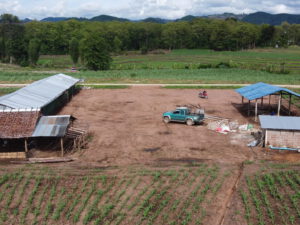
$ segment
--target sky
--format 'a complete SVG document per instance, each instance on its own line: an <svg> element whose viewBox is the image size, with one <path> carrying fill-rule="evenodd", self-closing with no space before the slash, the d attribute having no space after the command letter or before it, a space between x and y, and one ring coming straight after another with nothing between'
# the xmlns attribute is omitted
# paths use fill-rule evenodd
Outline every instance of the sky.
<svg viewBox="0 0 300 225"><path fill-rule="evenodd" d="M244 13L251 13L261 11L275 14L282 13L300 14L300 0L0 0L0 14L7 13L13 14L17 16L21 19L27 18L34 19L41 19L47 17L83 17L90 18L103 14L132 19L143 19L149 17L158 17L168 19L176 19L188 15L200 16L205 15L220 14L227 12L239 14Z"/></svg>

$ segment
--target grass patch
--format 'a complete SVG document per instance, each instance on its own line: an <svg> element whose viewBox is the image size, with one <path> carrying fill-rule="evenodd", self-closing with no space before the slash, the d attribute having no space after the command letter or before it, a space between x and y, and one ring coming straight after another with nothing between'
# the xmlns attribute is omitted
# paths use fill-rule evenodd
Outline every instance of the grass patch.
<svg viewBox="0 0 300 225"><path fill-rule="evenodd" d="M13 87L6 87L8 88L4 87L1 87L0 90L0 95L4 95L17 91L19 89L21 88Z"/></svg>
<svg viewBox="0 0 300 225"><path fill-rule="evenodd" d="M233 85L227 86L214 86L208 85L192 86L182 86L178 85L174 86L170 86L166 85L168 86L164 86L164 88L169 89L235 89L243 87L241 86L231 86Z"/></svg>
<svg viewBox="0 0 300 225"><path fill-rule="evenodd" d="M88 85L82 84L84 85L77 85L80 87L87 88L85 87L92 89L125 89L130 87L127 85Z"/></svg>

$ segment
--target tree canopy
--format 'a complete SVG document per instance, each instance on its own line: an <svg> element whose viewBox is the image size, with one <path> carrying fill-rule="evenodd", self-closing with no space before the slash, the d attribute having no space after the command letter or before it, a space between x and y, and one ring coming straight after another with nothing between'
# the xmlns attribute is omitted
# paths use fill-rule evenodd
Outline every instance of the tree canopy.
<svg viewBox="0 0 300 225"><path fill-rule="evenodd" d="M118 21L108 22L97 22L72 20L56 22L43 22L33 21L23 24L15 16L8 14L4 14L0 16L0 56L2 61L13 61L19 63L27 60L30 40L34 39L40 41L40 54L69 54L71 49L75 46L75 40L81 43L90 44L84 41L91 33L96 33L100 40L100 44L105 43L105 52L118 52L129 50L142 50L144 53L150 50L159 49L174 49L187 48L191 49L200 48L207 48L219 51L227 50L232 51L260 47L266 47L273 46L286 47L289 45L300 45L300 24L292 24L284 23L279 26L265 25L256 25L232 19L221 20L215 19L197 18L191 21L181 21L162 24L147 22L122 22ZM71 55L75 56L74 63L77 57L73 49Z"/></svg>

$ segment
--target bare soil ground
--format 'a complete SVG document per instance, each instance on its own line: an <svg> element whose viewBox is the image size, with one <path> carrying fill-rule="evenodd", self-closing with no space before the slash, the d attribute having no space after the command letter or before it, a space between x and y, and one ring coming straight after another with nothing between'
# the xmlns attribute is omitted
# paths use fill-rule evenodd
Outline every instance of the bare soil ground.
<svg viewBox="0 0 300 225"><path fill-rule="evenodd" d="M224 224L247 224L244 216L244 207L240 195L241 188L245 187L245 177L258 173L260 168L265 167L262 161L262 165L258 164L244 165L243 162L267 160L300 162L300 154L286 154L274 152L257 148L253 149L245 147L252 135L245 133L237 133L221 134L208 129L207 124L193 126L177 123L164 124L162 120L162 113L174 109L180 105L196 105L200 104L207 114L231 119L241 124L254 122L240 112L233 106L241 102L240 96L232 90L208 90L209 99L198 99L198 91L189 89L166 89L158 87L133 87L126 89L105 89L83 90L72 99L72 100L59 114L73 114L79 121L88 123L92 137L87 149L71 154L79 159L69 164L40 165L26 167L27 170L44 171L49 167L54 173L58 173L67 181L73 180L72 176L87 176L103 174L116 176L120 179L129 176L132 171L148 171L152 172L173 169L183 172L188 167L187 185L167 190L174 195L171 200L188 198L189 194L202 182L200 178L193 179L192 174L197 173L193 163L198 165L205 164L219 167L222 175L213 186L222 183L220 190L213 195L213 187L208 194L210 201L202 203L207 213L202 222L209 225ZM125 203L128 195L128 204L133 202L134 197L150 182L146 176L140 186L128 188L128 193L121 198ZM171 214L169 219L180 220L184 218L181 214L184 208L183 202L173 214L166 209L166 215ZM125 214L130 216L120 224L134 224L139 222L137 217L125 210ZM3 164L4 172L22 170L22 165L11 165ZM192 214L192 219L188 224L196 224L200 213ZM121 187L114 187L109 195L114 196L121 191ZM154 224L165 224L165 219L160 215ZM88 212L88 208L82 212L79 224ZM42 202L41 209L46 208L46 202ZM25 203L21 202L20 208L26 208ZM72 224L67 218L63 224ZM160 189L155 184L150 187ZM32 221L31 217L29 212L28 221ZM189 206L190 211L196 203ZM90 201L94 201L95 195ZM191 201L197 201L193 197ZM142 200L147 196L142 196ZM43 220L41 216L38 220Z"/></svg>
<svg viewBox="0 0 300 225"><path fill-rule="evenodd" d="M71 114L82 121L86 121L89 125L89 130L94 135L88 149L83 152L80 159L95 165L110 166L136 164L142 164L166 162L187 161L211 160L219 162L225 162L238 163L251 158L253 153L246 146L247 140L240 138L236 141L232 141L236 134L223 135L209 130L205 124L191 127L184 124L176 123L164 124L162 121L162 113L174 109L179 105L200 104L205 110L207 114L228 118L236 120L241 124L249 121L231 104L240 102L240 98L238 94L231 90L209 90L209 99L199 99L197 90L172 90L155 87L131 87L133 88L118 90L107 90L103 89L89 90L84 90L74 97L72 101L62 110L61 114Z"/></svg>

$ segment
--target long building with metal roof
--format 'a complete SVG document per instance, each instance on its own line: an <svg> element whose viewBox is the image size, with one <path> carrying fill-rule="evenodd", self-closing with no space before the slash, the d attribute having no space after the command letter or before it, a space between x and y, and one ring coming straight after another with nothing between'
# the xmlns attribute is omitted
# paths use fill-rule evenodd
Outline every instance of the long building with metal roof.
<svg viewBox="0 0 300 225"><path fill-rule="evenodd" d="M42 108L46 106L61 96L65 92L71 88L81 80L62 74L56 74L58 75L51 76L35 82L10 94L0 97L0 109L17 109L38 108Z"/></svg>

